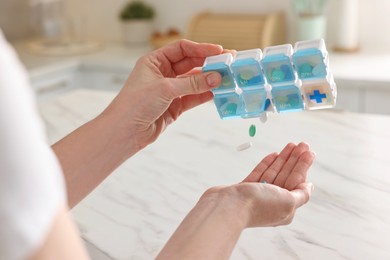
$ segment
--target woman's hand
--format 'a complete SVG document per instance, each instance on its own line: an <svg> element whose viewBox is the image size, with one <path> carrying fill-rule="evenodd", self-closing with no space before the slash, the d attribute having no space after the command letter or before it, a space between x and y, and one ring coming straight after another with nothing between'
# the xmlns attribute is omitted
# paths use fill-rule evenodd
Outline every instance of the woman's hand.
<svg viewBox="0 0 390 260"><path fill-rule="evenodd" d="M297 145L290 143L279 154L275 153L269 155L261 161L242 183L229 186L214 187L206 191L194 208L186 217L157 257L157 259L229 259L232 251L243 229L249 227L263 227L285 225L291 222L297 209L308 201L311 195L313 185L306 182L307 173L315 157L314 153L310 151L309 147L305 142Z"/></svg>
<svg viewBox="0 0 390 260"><path fill-rule="evenodd" d="M294 144L289 142L280 153L273 153L265 157L243 181L243 182L232 186L212 188L205 193L202 198L207 199L214 199L218 197L222 203L236 203L244 211L246 218L245 227L254 227L275 226L289 224L293 219L296 209L309 201L313 187L312 183L306 183L307 173L315 158L315 153L311 151L308 144L304 143Z"/></svg>
<svg viewBox="0 0 390 260"><path fill-rule="evenodd" d="M99 116L80 127L53 145L53 149L60 161L63 169L68 191L68 199L70 207L74 206L106 178L118 166L141 149L155 140L166 127L182 113L189 109L212 99L211 89L220 85L221 77L219 73L193 74L192 68L203 65L205 57L222 53L222 46L210 44L200 44L188 41L182 40L155 51L141 58L137 63L123 88L111 103Z"/></svg>
<svg viewBox="0 0 390 260"><path fill-rule="evenodd" d="M202 44L193 42L186 40L181 40L153 52L139 59L120 93L107 110L114 109L116 114L120 115L124 129L128 130L131 137L136 142L136 146L141 149L155 140L164 130L168 125L174 121L185 111L212 99L211 89L219 86L221 82L221 77L219 73L213 72L202 74L199 70L198 73L192 71L194 68L202 66L206 57L219 54L223 52L222 46L211 44Z"/></svg>

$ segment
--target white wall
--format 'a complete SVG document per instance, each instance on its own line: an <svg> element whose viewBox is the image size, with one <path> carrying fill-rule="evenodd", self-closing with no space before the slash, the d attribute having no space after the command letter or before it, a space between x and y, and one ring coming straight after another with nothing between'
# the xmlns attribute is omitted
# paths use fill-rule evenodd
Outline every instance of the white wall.
<svg viewBox="0 0 390 260"><path fill-rule="evenodd" d="M360 48L365 50L386 51L390 52L390 0L356 0L359 4L358 35L360 46ZM328 39L331 44L334 39L334 33L338 26L338 22L344 18L342 17L337 17L338 7L338 0L330 0L328 11Z"/></svg>
<svg viewBox="0 0 390 260"><path fill-rule="evenodd" d="M390 0L360 0L360 19L359 23L360 29L360 40L363 47L375 48L390 51Z"/></svg>

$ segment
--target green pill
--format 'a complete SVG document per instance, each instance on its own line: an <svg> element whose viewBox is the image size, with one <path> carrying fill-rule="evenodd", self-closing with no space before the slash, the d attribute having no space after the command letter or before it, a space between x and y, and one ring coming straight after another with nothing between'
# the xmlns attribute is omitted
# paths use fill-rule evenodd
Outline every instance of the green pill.
<svg viewBox="0 0 390 260"><path fill-rule="evenodd" d="M229 86L231 84L230 77L227 75L226 75L222 77L222 85L225 86Z"/></svg>
<svg viewBox="0 0 390 260"><path fill-rule="evenodd" d="M252 124L249 129L249 133L250 137L254 137L256 133L256 126Z"/></svg>
<svg viewBox="0 0 390 260"><path fill-rule="evenodd" d="M255 76L253 71L249 70L242 70L240 74L241 79L245 80L249 80L253 78Z"/></svg>
<svg viewBox="0 0 390 260"><path fill-rule="evenodd" d="M271 76L271 81L274 82L279 82L284 80L285 79L285 75L283 71L280 69L274 69L273 71L272 69Z"/></svg>

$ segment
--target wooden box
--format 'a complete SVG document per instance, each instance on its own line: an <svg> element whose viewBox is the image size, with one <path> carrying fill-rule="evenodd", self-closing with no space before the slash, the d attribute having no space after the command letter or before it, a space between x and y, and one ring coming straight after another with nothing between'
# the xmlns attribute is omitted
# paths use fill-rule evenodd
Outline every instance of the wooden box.
<svg viewBox="0 0 390 260"><path fill-rule="evenodd" d="M222 45L226 49L244 50L256 48L263 48L274 45L285 44L287 40L285 15L281 13L255 14L218 14L206 12L207 13L201 13L193 18L189 25L186 37L191 40L198 42L208 42Z"/></svg>

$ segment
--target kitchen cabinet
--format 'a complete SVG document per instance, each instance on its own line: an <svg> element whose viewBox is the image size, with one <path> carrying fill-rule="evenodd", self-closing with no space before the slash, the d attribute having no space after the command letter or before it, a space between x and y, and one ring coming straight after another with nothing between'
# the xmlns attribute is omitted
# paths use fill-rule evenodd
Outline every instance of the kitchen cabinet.
<svg viewBox="0 0 390 260"><path fill-rule="evenodd" d="M57 71L45 74L38 77L31 78L32 87L36 94L38 98L42 99L46 99L71 90L78 86L75 84L77 72L77 69L73 68L75 69Z"/></svg>
<svg viewBox="0 0 390 260"><path fill-rule="evenodd" d="M98 52L83 55L69 56L43 56L31 54L26 50L24 42L13 43L13 45L17 52L29 75L32 86L37 95L38 99L43 100L49 99L78 88L85 88L101 90L111 90L118 91L123 85L136 62L141 56L151 51L151 46L128 47L121 44L108 44L104 46Z"/></svg>
<svg viewBox="0 0 390 260"><path fill-rule="evenodd" d="M364 108L364 112L369 113L374 113L385 114L390 115L390 83L369 83L365 84L363 104Z"/></svg>
<svg viewBox="0 0 390 260"><path fill-rule="evenodd" d="M78 87L91 89L119 91L122 87L127 79L129 73L111 71L97 70L81 69L77 74L75 80L75 84Z"/></svg>
<svg viewBox="0 0 390 260"><path fill-rule="evenodd" d="M363 112L360 110L362 110L360 106L362 95L361 91L359 89L351 88L345 88L339 85L337 85L337 94L336 109L346 110L350 111L359 112Z"/></svg>
<svg viewBox="0 0 390 260"><path fill-rule="evenodd" d="M336 108L348 110L353 112L368 113L374 113L390 115L390 76L388 69L390 66L390 50L363 49L359 52L351 53L333 52L329 54L331 72L333 72L338 89L337 103Z"/></svg>
<svg viewBox="0 0 390 260"><path fill-rule="evenodd" d="M337 85L337 103L336 108L338 109L347 110L352 112L367 113L385 114L390 115L390 82L363 81L351 80L345 80L341 79L336 81Z"/></svg>
<svg viewBox="0 0 390 260"><path fill-rule="evenodd" d="M104 90L119 91L124 84L128 76L128 73L108 71L101 71L84 69L80 69L75 71L68 71L61 73L58 75L48 75L38 80L33 81L32 84L33 88L39 100L45 100L50 99L59 95L78 88L84 88L100 90Z"/></svg>

